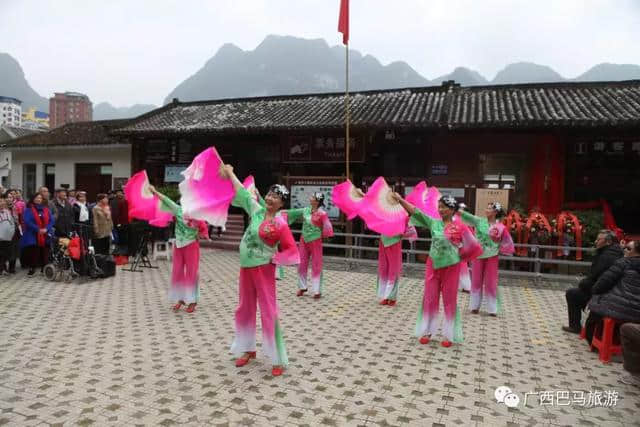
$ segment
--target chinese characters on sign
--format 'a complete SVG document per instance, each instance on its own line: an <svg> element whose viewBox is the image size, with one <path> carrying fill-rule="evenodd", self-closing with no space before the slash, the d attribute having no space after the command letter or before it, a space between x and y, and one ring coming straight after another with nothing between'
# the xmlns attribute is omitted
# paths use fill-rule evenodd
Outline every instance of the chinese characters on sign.
<svg viewBox="0 0 640 427"><path fill-rule="evenodd" d="M431 175L448 175L448 165L446 164L432 164L431 169Z"/></svg>
<svg viewBox="0 0 640 427"><path fill-rule="evenodd" d="M164 177L164 182L169 183L174 183L181 182L183 178L182 171L186 170L187 166L185 165L166 165L164 169L165 174Z"/></svg>
<svg viewBox="0 0 640 427"><path fill-rule="evenodd" d="M324 137L294 136L289 138L287 150L285 154L285 161L292 162L342 162L346 160L346 142L344 137ZM350 138L349 150L350 152L350 161L357 162L364 162L364 145L359 138Z"/></svg>

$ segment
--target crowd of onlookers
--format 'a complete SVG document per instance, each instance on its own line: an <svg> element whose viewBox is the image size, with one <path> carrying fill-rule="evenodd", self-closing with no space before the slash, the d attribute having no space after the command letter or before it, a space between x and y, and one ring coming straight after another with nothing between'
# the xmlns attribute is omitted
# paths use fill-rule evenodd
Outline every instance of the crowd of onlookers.
<svg viewBox="0 0 640 427"><path fill-rule="evenodd" d="M596 252L588 275L581 280L577 288L572 288L566 291L569 325L561 327L564 331L579 334L584 331L585 337L590 345L597 330L602 329L603 318L610 318L621 324L619 334L623 349L624 368L628 373L621 377L622 383L640 386L640 240L620 241L612 230L601 230L595 242ZM589 312L583 324L582 317L583 310Z"/></svg>
<svg viewBox="0 0 640 427"><path fill-rule="evenodd" d="M78 190L56 189L52 197L48 188L43 186L26 200L20 190L0 188L0 274L15 274L18 261L22 268L28 268L28 275L32 276L48 263L51 246L58 238L67 237L75 233L84 235L94 248L96 254L109 255L113 241L119 241L125 245L128 237L127 229L129 222L127 203L121 190L98 194L94 202L88 202L86 192Z"/></svg>

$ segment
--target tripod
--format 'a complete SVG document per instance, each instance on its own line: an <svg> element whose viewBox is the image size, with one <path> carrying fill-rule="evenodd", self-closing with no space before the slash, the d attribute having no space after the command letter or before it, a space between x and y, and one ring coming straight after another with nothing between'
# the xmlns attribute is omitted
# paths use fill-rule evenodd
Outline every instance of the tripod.
<svg viewBox="0 0 640 427"><path fill-rule="evenodd" d="M129 269L122 269L125 271L138 272L142 272L143 270L137 267L154 268L158 268L157 266L153 266L150 261L148 257L148 245L150 238L150 231L146 229L143 233L138 246L134 260Z"/></svg>

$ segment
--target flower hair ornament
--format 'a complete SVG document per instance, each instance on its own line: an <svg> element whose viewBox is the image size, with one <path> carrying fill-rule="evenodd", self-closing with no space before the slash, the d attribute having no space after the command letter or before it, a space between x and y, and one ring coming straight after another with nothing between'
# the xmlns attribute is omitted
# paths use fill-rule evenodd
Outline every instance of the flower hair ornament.
<svg viewBox="0 0 640 427"><path fill-rule="evenodd" d="M489 205L493 210L498 211L502 211L503 209L503 207L501 203L499 202L491 202L493 203L489 203Z"/></svg>
<svg viewBox="0 0 640 427"><path fill-rule="evenodd" d="M287 188L283 185L279 184L275 184L270 187L269 191L272 192L277 195L282 199L283 203L287 201L289 197L289 192Z"/></svg>
<svg viewBox="0 0 640 427"><path fill-rule="evenodd" d="M324 202L325 198L324 194L321 192L315 192L314 191L313 196L318 202L319 206L324 206Z"/></svg>
<svg viewBox="0 0 640 427"><path fill-rule="evenodd" d="M441 197L439 201L441 202L447 207L451 209L456 210L458 207L458 203L453 196L450 195L446 195Z"/></svg>
<svg viewBox="0 0 640 427"><path fill-rule="evenodd" d="M491 202L490 204L489 202L489 207L495 211L497 215L497 218L501 218L501 217L505 216L506 213L504 209L502 204L499 202Z"/></svg>

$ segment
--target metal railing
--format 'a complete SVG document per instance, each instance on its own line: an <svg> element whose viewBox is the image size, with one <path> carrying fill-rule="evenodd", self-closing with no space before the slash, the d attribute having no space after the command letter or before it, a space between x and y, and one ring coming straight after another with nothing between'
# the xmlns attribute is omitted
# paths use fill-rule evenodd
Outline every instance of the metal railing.
<svg viewBox="0 0 640 427"><path fill-rule="evenodd" d="M596 250L592 248L581 248L570 246L563 246L528 244L515 244L516 252L523 248L527 249L527 256L514 255L506 256L500 255L500 273L509 276L546 279L555 279L563 281L576 281L587 272L591 265L591 261L579 261L568 259L560 259L546 256L551 250L554 255L559 251L569 254L581 250L584 256L590 257ZM325 257L362 264L372 261L376 258L366 254L378 252L378 244L366 245L367 241L380 239L378 234L347 233L335 232L333 238L323 244L323 247L331 250L325 252ZM413 242L403 241L403 262L405 266L418 267L424 262L418 256L428 256L430 250L418 248L425 246L430 246L431 238L418 238ZM301 230L291 230L295 234L300 234ZM344 240L344 243L338 243L334 240ZM351 240L354 244L345 244Z"/></svg>

